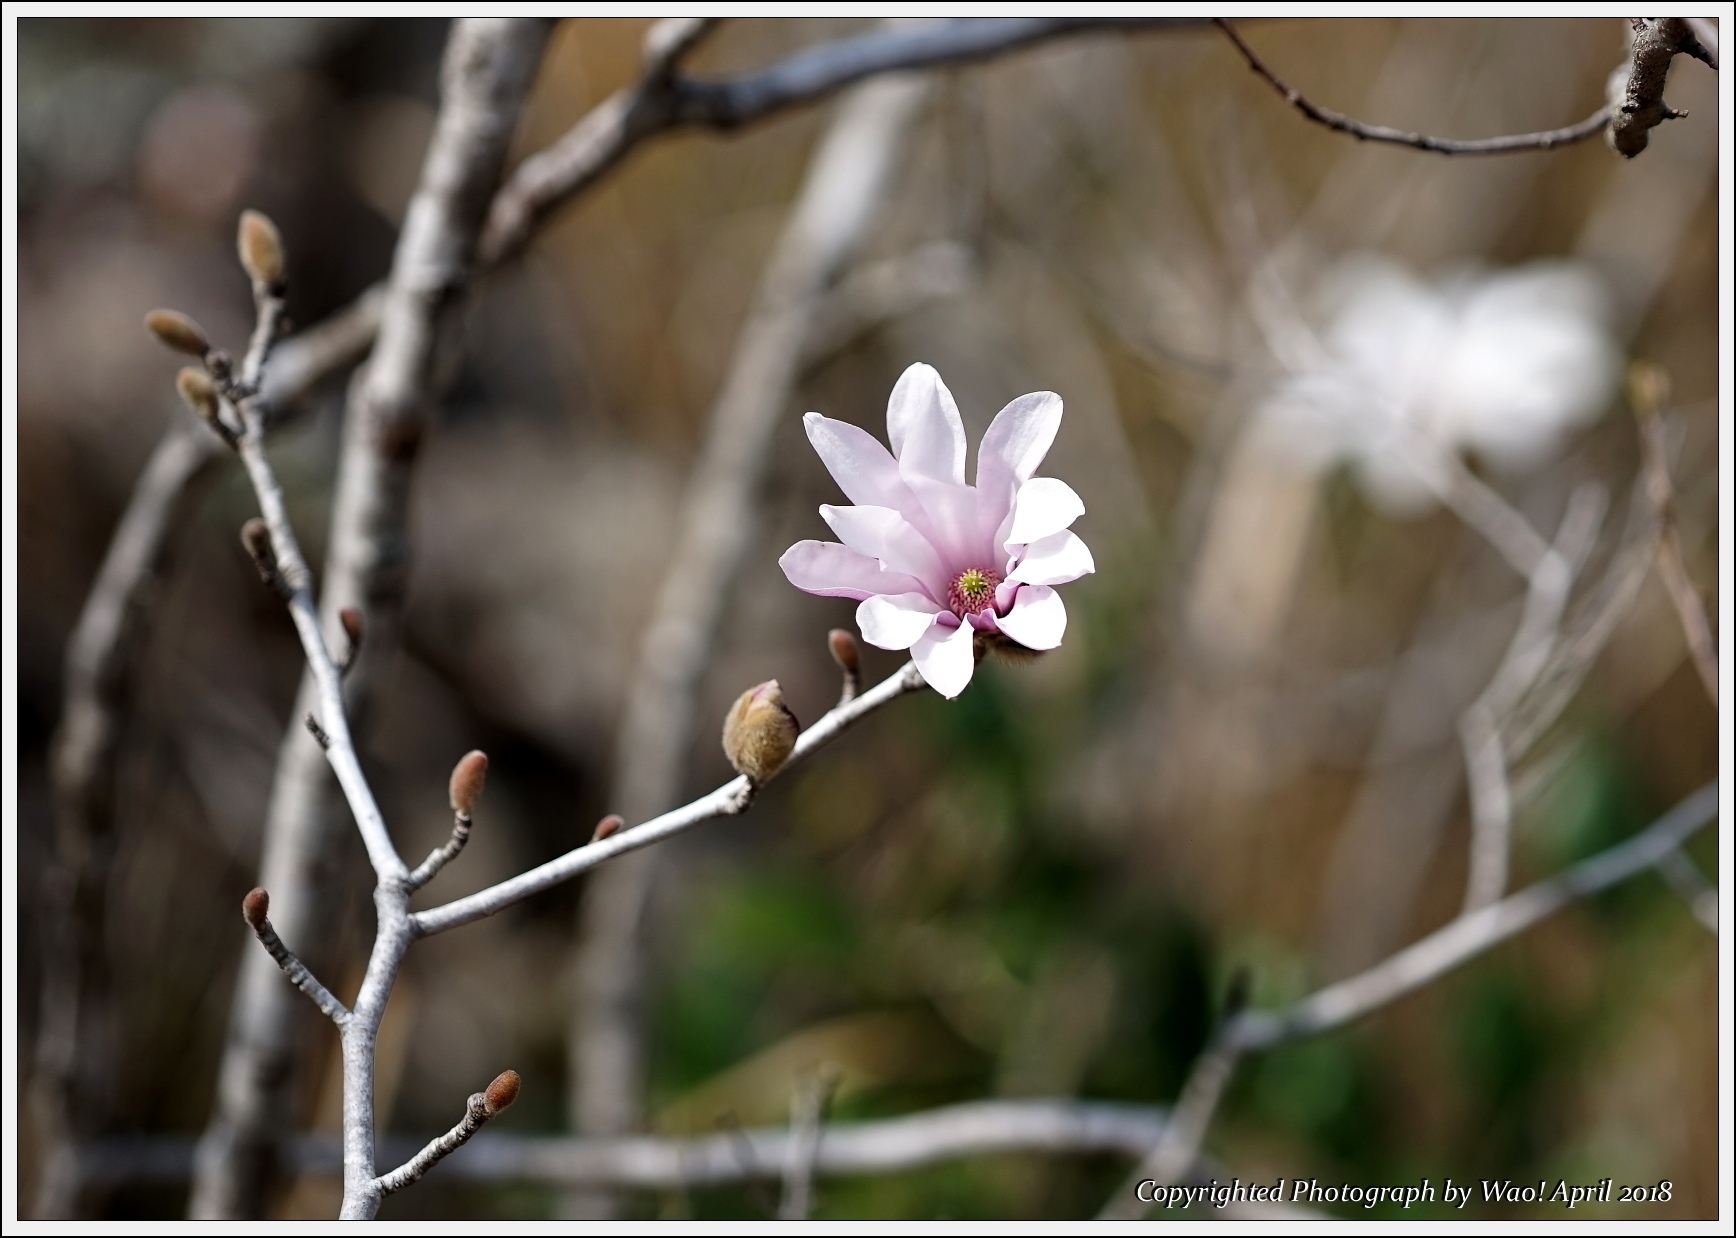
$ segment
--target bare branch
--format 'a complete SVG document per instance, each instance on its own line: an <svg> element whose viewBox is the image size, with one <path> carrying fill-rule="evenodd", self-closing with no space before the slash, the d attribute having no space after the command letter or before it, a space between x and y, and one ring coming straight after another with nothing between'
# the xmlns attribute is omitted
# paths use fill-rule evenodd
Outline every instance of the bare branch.
<svg viewBox="0 0 1736 1238"><path fill-rule="evenodd" d="M510 256L523 245L542 218L595 181L643 141L658 134L687 126L730 130L797 105L812 102L867 77L895 71L937 67L983 59L1059 37L1088 32L1200 25L1204 18L997 18L951 20L879 30L807 49L756 73L728 80L697 81L668 73L647 76L601 103L554 144L520 164L492 206L480 251L489 266Z"/></svg>
<svg viewBox="0 0 1736 1238"><path fill-rule="evenodd" d="M416 1182L443 1158L465 1144L488 1121L511 1104L516 1098L521 1083L515 1071L506 1071L497 1077L484 1092L475 1093L468 1098L465 1116L446 1134L432 1141L400 1167L375 1180L381 1196L392 1194Z"/></svg>
<svg viewBox="0 0 1736 1238"><path fill-rule="evenodd" d="M1698 40L1687 20L1680 18L1629 18L1630 61L1613 75L1609 84L1611 122L1608 137L1611 148L1631 160L1649 144L1649 132L1664 121L1687 116L1664 102L1663 94L1670 65L1677 54L1690 54L1716 68L1716 56Z"/></svg>
<svg viewBox="0 0 1736 1238"><path fill-rule="evenodd" d="M723 816L738 815L752 803L753 785L742 775L682 807L601 840L589 843L534 869L459 900L414 914L411 919L416 936L432 935L484 918L620 855L648 846ZM862 717L902 695L925 686L913 663L907 663L872 689L845 705L834 708L801 734L781 773L836 737Z"/></svg>
<svg viewBox="0 0 1736 1238"><path fill-rule="evenodd" d="M1386 1005L1540 921L1579 898L1593 894L1655 865L1718 814L1718 785L1715 781L1692 793L1638 835L1481 910L1466 914L1366 971L1329 986L1281 1011L1249 1011L1233 1020L1229 1034L1246 1050L1264 1050L1286 1041L1331 1030Z"/></svg>
<svg viewBox="0 0 1736 1238"><path fill-rule="evenodd" d="M1271 85L1287 102L1312 121L1363 140L1389 143L1445 155L1487 155L1536 150L1548 150L1582 141L1602 131L1610 122L1610 109L1605 106L1578 123L1557 129L1479 139L1447 139L1384 126L1368 124L1309 101L1301 92L1285 83L1242 38L1228 20L1212 19L1247 60L1249 67Z"/></svg>
<svg viewBox="0 0 1736 1238"><path fill-rule="evenodd" d="M471 820L466 814L456 814L452 832L448 841L431 852L424 862L409 874L406 883L411 890L416 890L427 884L441 869L462 851L468 840L471 828Z"/></svg>
<svg viewBox="0 0 1736 1238"><path fill-rule="evenodd" d="M1172 1186L1184 1180L1194 1167L1203 1139L1244 1049L1234 1036L1221 1032L1193 1066L1161 1136L1098 1214L1098 1220L1139 1220L1151 1206L1137 1197L1139 1183L1150 1180L1161 1186Z"/></svg>
<svg viewBox="0 0 1736 1238"><path fill-rule="evenodd" d="M1638 419L1646 495L1658 525L1656 566L1675 608L1696 670L1715 709L1718 702L1718 656L1704 604L1687 570L1677 525L1675 496L1669 472L1668 428L1661 410L1667 391L1667 377L1655 367L1636 368L1630 386Z"/></svg>
<svg viewBox="0 0 1736 1238"><path fill-rule="evenodd" d="M778 1209L778 1220L807 1220L811 1207L813 1182L821 1148L826 1115L841 1078L838 1068L832 1064L825 1064L798 1079L791 1100L791 1123L783 1174L783 1192Z"/></svg>
<svg viewBox="0 0 1736 1238"><path fill-rule="evenodd" d="M310 971L285 945L271 924L267 914L269 903L267 892L262 888L256 888L243 900L244 915L260 943L296 987L306 994L327 1017L341 1027L350 1019L350 1011L315 978Z"/></svg>
<svg viewBox="0 0 1736 1238"><path fill-rule="evenodd" d="M1658 872L1707 929L1716 935L1718 931L1718 895L1716 887L1708 881L1687 855L1678 847L1665 854L1656 865Z"/></svg>

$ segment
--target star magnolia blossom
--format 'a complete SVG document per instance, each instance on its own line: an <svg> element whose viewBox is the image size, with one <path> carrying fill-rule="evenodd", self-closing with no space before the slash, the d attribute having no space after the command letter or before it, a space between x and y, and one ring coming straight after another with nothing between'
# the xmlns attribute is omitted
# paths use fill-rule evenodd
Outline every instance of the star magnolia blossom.
<svg viewBox="0 0 1736 1238"><path fill-rule="evenodd" d="M1053 442L1062 416L1062 400L1050 391L1015 398L995 417L980 445L975 486L965 484L966 439L955 401L933 367L917 363L906 370L892 390L887 416L891 452L859 427L809 412L803 420L810 441L853 506L824 505L818 510L844 544L808 540L795 544L779 561L791 583L810 593L857 599L857 622L866 641L883 649L908 650L924 680L949 699L964 691L974 672L976 634L997 634L1033 651L1058 647L1067 624L1064 606L1054 587L1095 571L1090 551L1068 528L1084 511L1083 502L1065 482L1032 476Z"/></svg>

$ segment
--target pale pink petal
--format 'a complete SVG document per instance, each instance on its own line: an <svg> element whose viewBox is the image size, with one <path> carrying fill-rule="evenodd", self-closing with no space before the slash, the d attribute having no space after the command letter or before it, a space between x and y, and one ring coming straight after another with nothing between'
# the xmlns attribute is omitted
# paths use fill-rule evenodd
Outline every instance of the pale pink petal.
<svg viewBox="0 0 1736 1238"><path fill-rule="evenodd" d="M910 487L922 506L932 544L945 565L948 577L967 568L995 567L1000 556L992 552L992 544L981 534L978 492L973 488L913 476L909 481Z"/></svg>
<svg viewBox="0 0 1736 1238"><path fill-rule="evenodd" d="M816 595L848 597L859 601L877 594L898 594L923 591L923 584L912 576L883 570L876 559L836 543L804 540L790 547L778 561L792 585Z"/></svg>
<svg viewBox="0 0 1736 1238"><path fill-rule="evenodd" d="M1016 568L1007 579L1033 585L1056 585L1070 582L1095 571L1093 558L1084 542L1070 531L1062 531L1029 544L1025 549Z"/></svg>
<svg viewBox="0 0 1736 1238"><path fill-rule="evenodd" d="M1067 528L1084 512L1083 501L1066 483L1052 478L1033 478L1020 485L1015 503L1012 520L1004 539L1007 546L1032 543Z"/></svg>
<svg viewBox="0 0 1736 1238"><path fill-rule="evenodd" d="M810 412L804 416L803 423L810 441L830 474L853 503L892 507L902 510L915 506L915 501L899 474L896 460L874 436L857 426Z"/></svg>
<svg viewBox="0 0 1736 1238"><path fill-rule="evenodd" d="M845 507L822 504L820 514L845 545L882 561L889 570L906 573L924 581L928 592L937 599L945 596L948 578L945 567L930 542L896 510L887 507L864 505Z"/></svg>
<svg viewBox="0 0 1736 1238"><path fill-rule="evenodd" d="M989 525L984 534L992 535L1010 508L1018 488L1033 476L1056 436L1062 416L1062 399L1055 393L1044 391L1022 395L1005 406L992 421L979 447L976 484L983 495L983 518Z"/></svg>
<svg viewBox="0 0 1736 1238"><path fill-rule="evenodd" d="M969 683L975 668L974 635L975 629L968 624L960 623L955 628L936 623L915 642L910 651L919 672L924 680L948 700L957 697Z"/></svg>
<svg viewBox="0 0 1736 1238"><path fill-rule="evenodd" d="M950 393L933 368L918 362L907 369L895 385L888 404L888 435L902 477L907 481L917 477L963 486L966 443L962 420Z"/></svg>
<svg viewBox="0 0 1736 1238"><path fill-rule="evenodd" d="M863 600L857 609L856 620L865 640L876 647L892 650L908 649L933 626L939 608L921 593L906 593L890 596L875 596Z"/></svg>
<svg viewBox="0 0 1736 1238"><path fill-rule="evenodd" d="M1060 597L1053 589L1042 585L1024 585L1020 589L1011 610L997 620L1002 633L1030 649L1047 650L1060 646L1066 627L1066 612Z"/></svg>

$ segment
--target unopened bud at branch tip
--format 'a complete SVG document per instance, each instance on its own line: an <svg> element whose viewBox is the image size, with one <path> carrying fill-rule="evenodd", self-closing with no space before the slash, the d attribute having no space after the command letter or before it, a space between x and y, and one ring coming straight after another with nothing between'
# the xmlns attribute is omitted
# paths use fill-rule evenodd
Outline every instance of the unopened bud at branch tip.
<svg viewBox="0 0 1736 1238"><path fill-rule="evenodd" d="M364 628L362 614L358 608L346 606L339 610L339 621L346 636L352 646L359 647L363 642Z"/></svg>
<svg viewBox="0 0 1736 1238"><path fill-rule="evenodd" d="M449 784L449 793L451 806L455 813L468 817L483 792L488 764L488 757L480 750L473 750L465 755L454 767Z"/></svg>
<svg viewBox="0 0 1736 1238"><path fill-rule="evenodd" d="M284 269L284 257L281 237L274 223L262 213L247 209L241 214L238 232L238 252L242 264L251 278L256 282L274 288L282 282Z"/></svg>
<svg viewBox="0 0 1736 1238"><path fill-rule="evenodd" d="M726 716L722 737L724 750L733 767L756 784L766 781L785 763L794 747L800 728L798 721L785 704L778 681L771 680L749 689L738 698Z"/></svg>
<svg viewBox="0 0 1736 1238"><path fill-rule="evenodd" d="M276 559L268 525L262 517L253 517L244 523L241 532L241 538L244 546L260 568L261 572L269 577L276 574Z"/></svg>
<svg viewBox="0 0 1736 1238"><path fill-rule="evenodd" d="M860 674L860 658L857 643L852 634L846 630L840 628L829 631L827 639L829 649L834 660L846 674L854 677Z"/></svg>
<svg viewBox="0 0 1736 1238"><path fill-rule="evenodd" d="M488 1086L484 1093L484 1112L491 1117L513 1104L519 1094L521 1079L517 1072L509 1069L500 1073Z"/></svg>
<svg viewBox="0 0 1736 1238"><path fill-rule="evenodd" d="M244 918L255 931L259 931L266 922L269 906L269 895L263 887L255 887L243 899L243 910Z"/></svg>
<svg viewBox="0 0 1736 1238"><path fill-rule="evenodd" d="M210 348L209 340L203 330L190 317L177 311L165 309L154 309L145 316L145 326L162 343L173 350L194 356L203 356Z"/></svg>
<svg viewBox="0 0 1736 1238"><path fill-rule="evenodd" d="M609 814L601 819L595 828L591 841L596 842L607 838L619 832L624 824L624 818L617 814Z"/></svg>

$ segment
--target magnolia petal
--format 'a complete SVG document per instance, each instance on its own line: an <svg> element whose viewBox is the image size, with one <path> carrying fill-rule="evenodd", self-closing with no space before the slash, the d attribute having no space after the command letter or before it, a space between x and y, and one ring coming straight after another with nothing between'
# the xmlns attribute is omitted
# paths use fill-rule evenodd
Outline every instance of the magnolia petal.
<svg viewBox="0 0 1736 1238"><path fill-rule="evenodd" d="M912 491L921 504L927 524L932 533L930 540L945 566L947 576L967 568L994 566L998 555L991 553L992 544L981 534L979 512L980 495L974 488L914 477L909 482Z"/></svg>
<svg viewBox="0 0 1736 1238"><path fill-rule="evenodd" d="M974 628L964 622L953 628L936 623L911 646L911 655L923 679L940 694L949 699L956 698L969 683L975 668Z"/></svg>
<svg viewBox="0 0 1736 1238"><path fill-rule="evenodd" d="M928 592L936 598L944 597L947 581L946 571L933 546L900 512L888 507L861 505L846 507L822 504L820 514L845 545L882 561L890 571L906 573L924 581Z"/></svg>
<svg viewBox="0 0 1736 1238"><path fill-rule="evenodd" d="M1066 627L1066 612L1060 596L1051 588L1041 585L1024 585L1020 590L1011 610L997 620L1000 631L1020 644L1034 650L1047 650L1060 646Z"/></svg>
<svg viewBox="0 0 1736 1238"><path fill-rule="evenodd" d="M898 594L923 591L923 583L906 574L885 571L876 559L837 543L804 540L790 547L779 559L779 565L794 586L812 594L853 598L859 601L878 594Z"/></svg>
<svg viewBox="0 0 1736 1238"><path fill-rule="evenodd" d="M1010 402L998 413L986 432L979 448L976 483L985 496L985 507L993 507L993 523L997 526L1020 486L1031 478L1052 444L1061 422L1063 406L1061 398L1053 392L1041 391L1021 396Z"/></svg>
<svg viewBox="0 0 1736 1238"><path fill-rule="evenodd" d="M907 369L895 385L888 403L888 435L903 479L922 478L963 486L966 443L962 420L949 390L932 367L918 362Z"/></svg>
<svg viewBox="0 0 1736 1238"><path fill-rule="evenodd" d="M1031 585L1051 586L1070 582L1095 571L1093 559L1083 540L1070 531L1062 531L1027 545L1019 563L1008 579Z"/></svg>
<svg viewBox="0 0 1736 1238"><path fill-rule="evenodd" d="M1033 478L1020 485L1014 507L1012 521L1005 538L1006 546L1030 544L1067 528L1084 512L1084 504L1077 494L1064 482L1051 478Z"/></svg>
<svg viewBox="0 0 1736 1238"><path fill-rule="evenodd" d="M852 424L827 418L814 412L804 415L803 423L809 439L830 474L853 503L889 507L905 510L916 507L915 500L899 474L897 462L884 446L868 432Z"/></svg>
<svg viewBox="0 0 1736 1238"><path fill-rule="evenodd" d="M857 624L867 642L880 648L891 650L908 649L933 626L939 608L921 593L905 593L891 596L873 596L862 601L856 612Z"/></svg>

